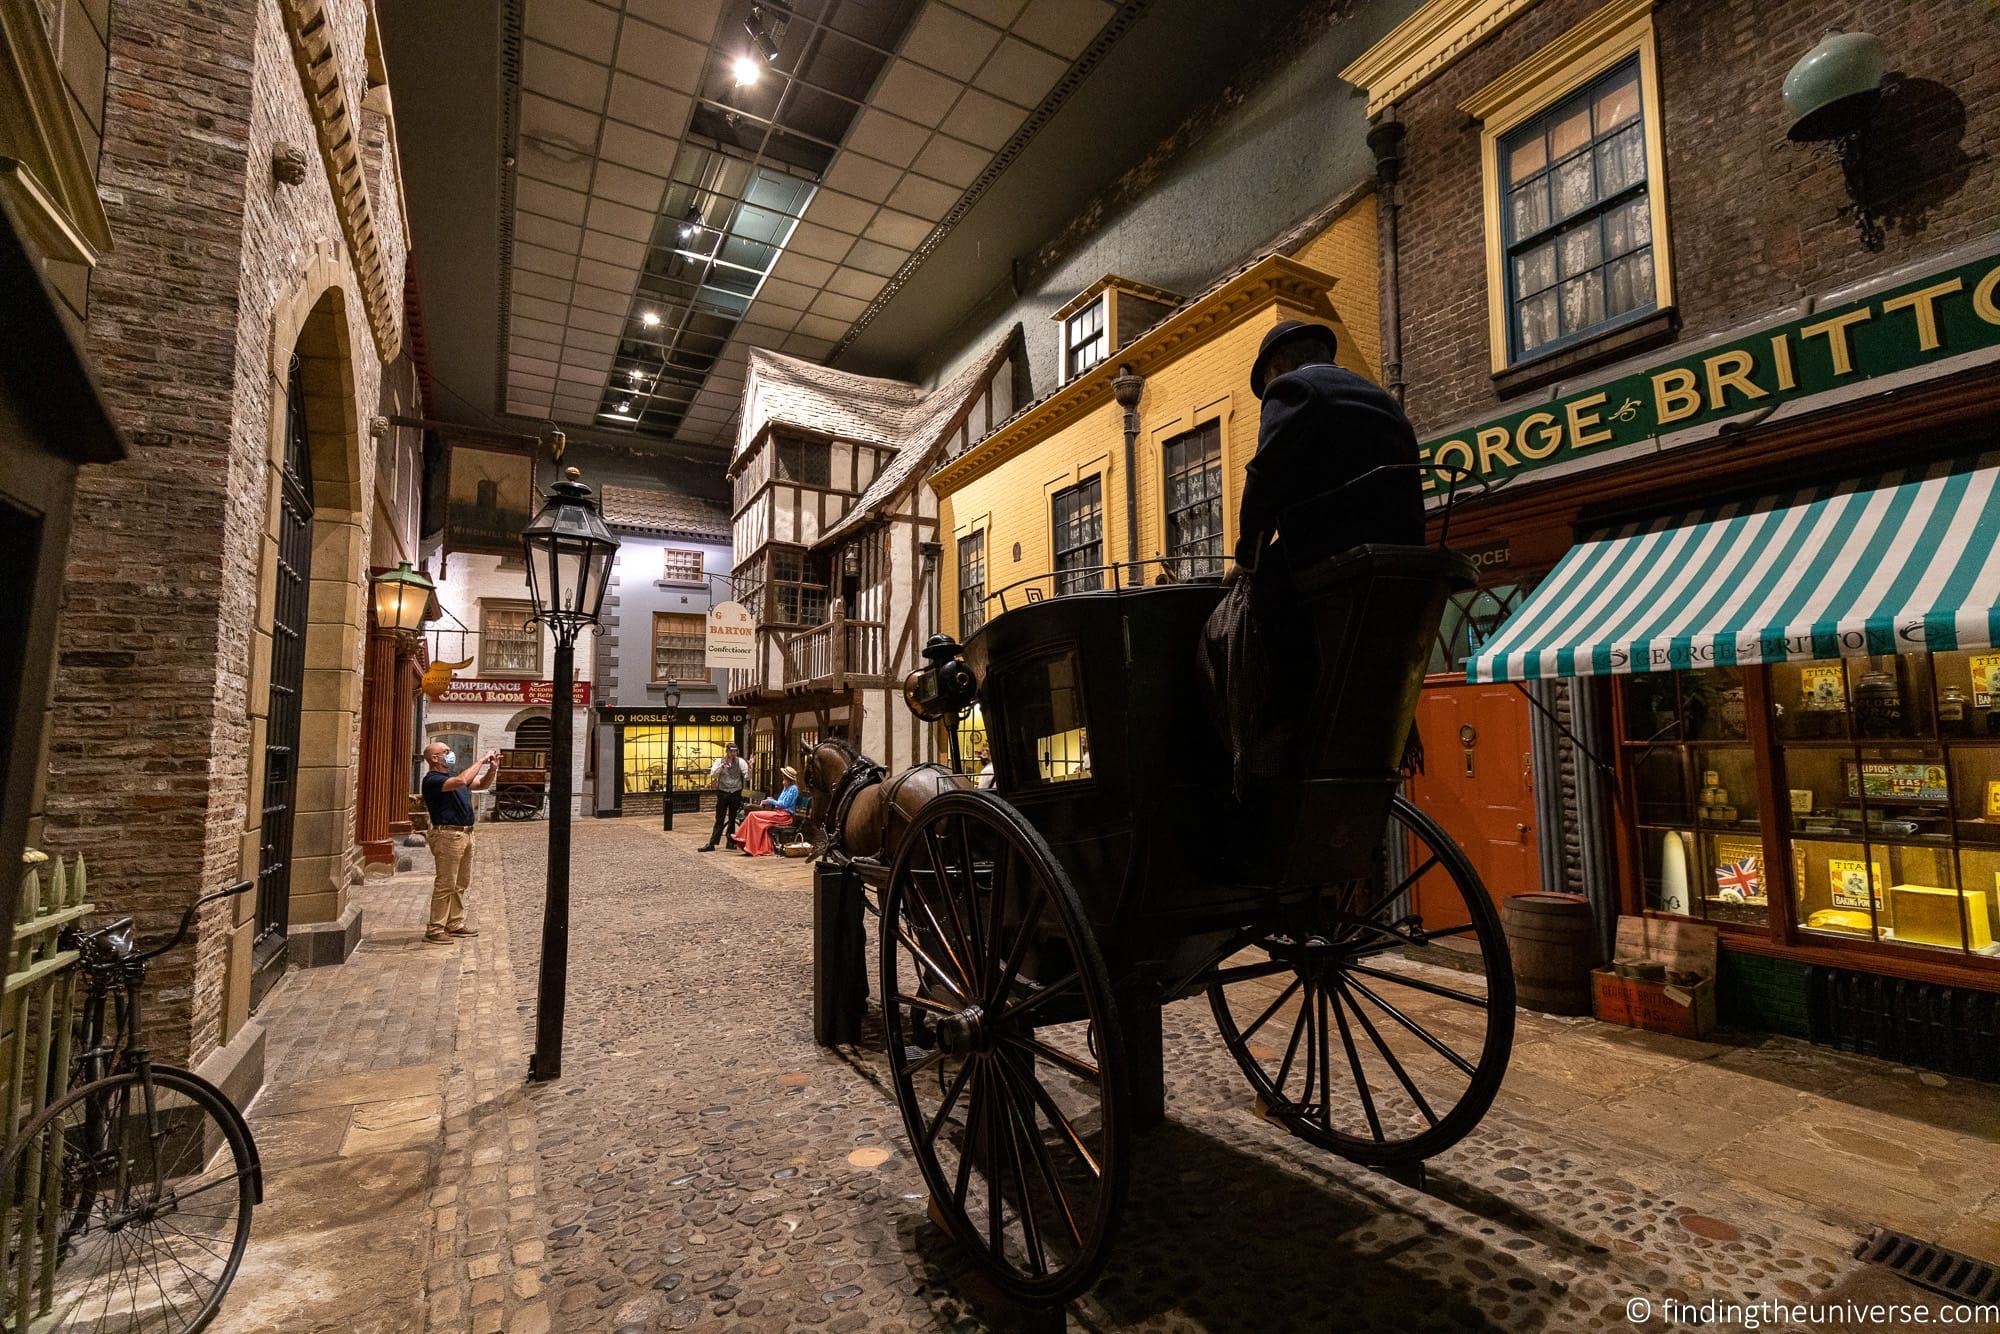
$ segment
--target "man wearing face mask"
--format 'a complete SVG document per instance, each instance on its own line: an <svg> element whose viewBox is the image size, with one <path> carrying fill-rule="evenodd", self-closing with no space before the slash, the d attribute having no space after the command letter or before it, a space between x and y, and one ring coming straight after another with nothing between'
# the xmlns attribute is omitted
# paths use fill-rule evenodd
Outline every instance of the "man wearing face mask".
<svg viewBox="0 0 2000 1334"><path fill-rule="evenodd" d="M442 742L432 742L423 751L428 767L421 790L431 823L429 842L436 864L429 923L424 938L429 942L445 942L454 937L473 937L479 933L465 925L464 894L469 885L473 857L474 817L470 792L490 788L496 777L500 752L490 751L456 775L449 770L456 761L456 754Z"/></svg>

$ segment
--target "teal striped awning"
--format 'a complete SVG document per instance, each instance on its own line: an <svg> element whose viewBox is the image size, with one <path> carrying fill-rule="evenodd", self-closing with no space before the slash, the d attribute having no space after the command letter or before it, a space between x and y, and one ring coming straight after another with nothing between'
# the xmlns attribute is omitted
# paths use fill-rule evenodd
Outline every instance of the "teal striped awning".
<svg viewBox="0 0 2000 1334"><path fill-rule="evenodd" d="M1599 532L1575 547L1467 663L1468 681L1488 682L1641 672L1910 652L1986 648L2000 642L2000 455L1989 455L1859 483L1815 488Z"/></svg>

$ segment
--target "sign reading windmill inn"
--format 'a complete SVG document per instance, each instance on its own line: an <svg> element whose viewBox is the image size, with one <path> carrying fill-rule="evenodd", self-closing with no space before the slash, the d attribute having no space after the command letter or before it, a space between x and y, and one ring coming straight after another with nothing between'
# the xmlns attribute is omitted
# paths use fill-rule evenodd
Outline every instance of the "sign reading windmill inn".
<svg viewBox="0 0 2000 1334"><path fill-rule="evenodd" d="M1777 407L1861 382L2000 345L2000 257L1990 255L1777 325L1426 442L1420 449L1425 461L1470 471L1476 481L1499 482L1759 408ZM1444 479L1426 477L1425 490L1442 490Z"/></svg>

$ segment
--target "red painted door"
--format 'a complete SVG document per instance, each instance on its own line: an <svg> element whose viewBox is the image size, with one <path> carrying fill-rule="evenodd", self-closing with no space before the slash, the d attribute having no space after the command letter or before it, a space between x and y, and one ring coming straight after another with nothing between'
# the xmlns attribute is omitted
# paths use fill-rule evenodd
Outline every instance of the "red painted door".
<svg viewBox="0 0 2000 1334"><path fill-rule="evenodd" d="M1462 846L1497 904L1514 895L1541 890L1533 784L1530 704L1514 685L1462 684L1427 685L1421 697L1416 718L1424 750L1424 770L1412 783L1412 799ZM1425 876L1419 887L1419 899L1428 899L1446 890L1439 876ZM1426 925L1448 924L1427 912ZM1435 913L1445 904L1424 904Z"/></svg>

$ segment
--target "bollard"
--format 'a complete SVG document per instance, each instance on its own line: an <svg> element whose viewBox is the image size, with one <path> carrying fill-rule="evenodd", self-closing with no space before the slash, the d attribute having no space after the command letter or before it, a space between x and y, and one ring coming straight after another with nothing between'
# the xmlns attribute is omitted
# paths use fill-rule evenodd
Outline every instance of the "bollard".
<svg viewBox="0 0 2000 1334"><path fill-rule="evenodd" d="M813 1026L816 1043L828 1047L859 1042L868 993L862 891L859 880L846 868L823 861L815 864L813 895Z"/></svg>

